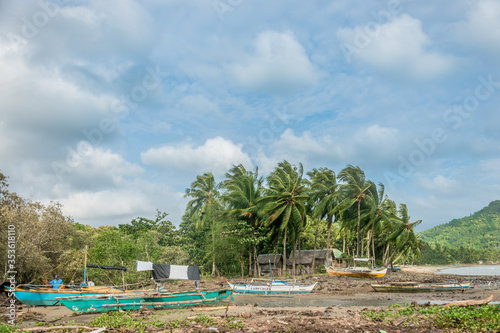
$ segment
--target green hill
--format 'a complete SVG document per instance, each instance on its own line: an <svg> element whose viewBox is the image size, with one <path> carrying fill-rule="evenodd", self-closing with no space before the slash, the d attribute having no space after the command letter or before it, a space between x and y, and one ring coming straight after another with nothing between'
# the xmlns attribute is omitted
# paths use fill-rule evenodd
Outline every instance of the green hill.
<svg viewBox="0 0 500 333"><path fill-rule="evenodd" d="M437 244L448 247L457 247L462 246L467 248L500 250L500 200L496 200L491 202L488 206L469 216L453 220L445 224L437 226L419 233L420 240L432 244Z"/></svg>

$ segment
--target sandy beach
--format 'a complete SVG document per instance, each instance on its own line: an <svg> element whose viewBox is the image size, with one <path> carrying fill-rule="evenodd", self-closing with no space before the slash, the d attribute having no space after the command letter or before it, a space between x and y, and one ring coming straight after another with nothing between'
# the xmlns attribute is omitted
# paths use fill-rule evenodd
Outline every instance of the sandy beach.
<svg viewBox="0 0 500 333"><path fill-rule="evenodd" d="M373 322L361 316L361 311L367 309L379 311L384 310L395 304L412 303L416 306L440 305L456 301L484 299L493 294L493 302L500 302L500 276L464 276L435 274L440 270L450 266L416 266L405 268L401 271L391 272L379 279L343 278L323 275L302 277L299 279L305 283L318 282L316 287L311 294L300 294L289 297L285 296L268 297L264 296L234 295L230 303L219 304L213 308L206 307L163 310L147 310L142 314L137 311L138 315L154 317L161 321L178 320L189 320L201 315L220 319L229 317L244 323L245 327L234 331L259 332L294 331L298 332L310 330L320 332L378 332L382 329L387 331L416 332L413 327L402 327ZM75 314L64 306L42 307L34 307L18 306L19 327L33 327L40 322L44 322L48 325L64 325L70 322L74 325L86 325L100 314ZM374 292L371 283L397 282L409 281L440 283L456 282L460 283L471 282L473 287L463 291L420 293L396 293ZM227 287L224 279L201 281L201 289L220 289L221 285ZM166 286L173 292L192 288L192 283L181 282ZM191 328L180 328L175 332L203 332L208 330L193 323ZM219 332L232 331L223 325L216 328ZM245 282L245 279L230 279L236 282Z"/></svg>

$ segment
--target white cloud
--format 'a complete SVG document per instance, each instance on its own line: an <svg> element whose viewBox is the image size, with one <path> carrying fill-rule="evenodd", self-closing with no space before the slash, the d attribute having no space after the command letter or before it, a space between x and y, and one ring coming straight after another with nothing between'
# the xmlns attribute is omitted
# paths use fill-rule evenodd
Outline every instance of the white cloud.
<svg viewBox="0 0 500 333"><path fill-rule="evenodd" d="M98 127L101 120L108 117L110 105L117 105L118 99L111 95L104 93L94 94L63 78L59 71L46 70L42 67L33 66L13 50L6 50L0 57L0 66L3 70L0 79L0 85L2 92L2 125L4 130L0 131L0 140L10 148L4 150L3 158L30 158L53 159L65 154L65 149L61 142L74 142L85 137L82 131ZM108 133L104 139L110 138Z"/></svg>
<svg viewBox="0 0 500 333"><path fill-rule="evenodd" d="M246 88L259 91L283 93L291 92L301 88L306 88L315 84L321 75L319 71L310 61L302 45L298 42L293 34L289 31L283 33L272 31L266 31L259 34L254 44L255 50L255 54L247 56L231 65L230 69L237 83Z"/></svg>
<svg viewBox="0 0 500 333"><path fill-rule="evenodd" d="M463 186L460 182L455 179L449 178L442 175L438 175L431 179L429 178L421 178L418 182L420 186L429 191L434 195L445 195L448 197L453 196L453 197L462 195Z"/></svg>
<svg viewBox="0 0 500 333"><path fill-rule="evenodd" d="M236 145L229 140L220 137L216 137L211 139L207 139L203 145L196 147L186 143L175 146L164 146L157 148L152 148L140 154L143 162L148 165L152 165L167 169L182 170L200 172L212 172L215 176L224 174L234 165L242 164L248 167L252 165L249 156L242 152L242 145Z"/></svg>
<svg viewBox="0 0 500 333"><path fill-rule="evenodd" d="M491 52L494 55L498 56L500 53L500 2L493 0L484 0L473 2L476 6L467 13L467 20L457 25L457 39L463 42L466 47L478 47L483 51Z"/></svg>
<svg viewBox="0 0 500 333"><path fill-rule="evenodd" d="M401 138L401 134L398 129L385 127L376 124L366 127L361 127L352 133L337 136L327 135L316 135L306 130L300 135L295 135L292 129L288 129L283 132L279 139L267 146L265 150L257 154L256 161L260 168L262 165L269 166L262 170L268 170L275 167L276 163L284 159L303 163L307 165L315 165L322 163L341 168L348 164L362 164L366 166L377 166L386 165L391 159L395 161L403 148L405 140Z"/></svg>
<svg viewBox="0 0 500 333"><path fill-rule="evenodd" d="M204 114L212 114L218 111L217 105L209 100L204 96L200 94L193 95L188 95L181 98L179 102L179 108L184 111L189 113Z"/></svg>
<svg viewBox="0 0 500 333"><path fill-rule="evenodd" d="M177 225L181 220L182 215L187 202L183 197L182 193L175 192L164 185L158 185L145 182L134 182L125 185L119 188L96 191L80 191L72 192L57 200L63 204L63 209L64 213L71 216L77 222L94 226L105 225L115 225L128 223L134 218L139 216L149 218L153 217L156 209L167 212L169 215L167 218Z"/></svg>
<svg viewBox="0 0 500 333"><path fill-rule="evenodd" d="M367 64L377 70L383 72L388 73L392 76L405 77L416 79L429 79L441 76L446 73L453 67L454 60L451 56L440 54L427 49L432 43L422 29L422 25L419 20L404 14L385 24L369 25L361 25L354 28L342 28L337 31L338 38L342 41L341 48L347 60L352 58Z"/></svg>

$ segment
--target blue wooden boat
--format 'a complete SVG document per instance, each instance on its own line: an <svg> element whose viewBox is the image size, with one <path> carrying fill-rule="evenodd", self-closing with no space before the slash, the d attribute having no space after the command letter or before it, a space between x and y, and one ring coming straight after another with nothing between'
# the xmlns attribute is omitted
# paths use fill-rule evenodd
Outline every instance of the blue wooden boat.
<svg viewBox="0 0 500 333"><path fill-rule="evenodd" d="M103 312L121 310L131 310L145 308L156 308L179 307L190 306L202 304L218 303L228 298L232 291L230 290L219 290L217 291L202 291L177 293L159 292L158 291L150 292L127 294L109 294L89 296L61 297L57 298L62 304L71 310L78 313L82 313Z"/></svg>
<svg viewBox="0 0 500 333"><path fill-rule="evenodd" d="M60 304L55 298L62 297L80 296L89 295L94 295L112 293L126 293L122 290L120 290L113 287L98 286L80 287L67 287L60 289L54 289L50 286L30 285L21 285L13 289L6 287L20 302L27 305L50 306Z"/></svg>
<svg viewBox="0 0 500 333"><path fill-rule="evenodd" d="M464 283L460 284L456 283L444 284L420 283L416 282L391 282L393 283L381 284L373 284L371 285L374 290L378 292L421 292L444 291L462 291L470 287L470 283Z"/></svg>

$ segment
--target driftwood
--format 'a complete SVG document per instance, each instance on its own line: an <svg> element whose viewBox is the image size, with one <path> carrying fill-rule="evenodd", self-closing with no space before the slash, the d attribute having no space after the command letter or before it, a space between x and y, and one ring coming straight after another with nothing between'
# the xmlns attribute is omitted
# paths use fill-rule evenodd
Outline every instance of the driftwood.
<svg viewBox="0 0 500 333"><path fill-rule="evenodd" d="M218 307L208 307L196 308L192 308L191 310L196 312L203 311L212 311L225 309L229 307L230 306L220 306ZM233 306L232 306L230 307L235 307Z"/></svg>
<svg viewBox="0 0 500 333"><path fill-rule="evenodd" d="M465 306L474 305L481 305L486 304L492 301L493 299L493 295L491 295L491 296L485 299L481 300L474 301L474 300L463 301L459 301L451 303L444 305L444 307L457 306L461 307Z"/></svg>
<svg viewBox="0 0 500 333"><path fill-rule="evenodd" d="M47 331L59 329L77 329L90 330L96 330L96 328L95 327L81 326L54 326L50 327L42 327L26 328L22 329L23 333L25 331L33 332L31 331Z"/></svg>

